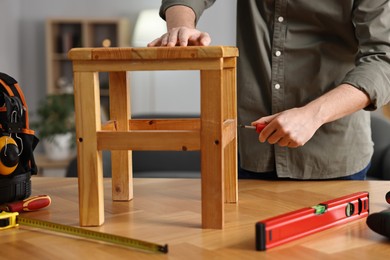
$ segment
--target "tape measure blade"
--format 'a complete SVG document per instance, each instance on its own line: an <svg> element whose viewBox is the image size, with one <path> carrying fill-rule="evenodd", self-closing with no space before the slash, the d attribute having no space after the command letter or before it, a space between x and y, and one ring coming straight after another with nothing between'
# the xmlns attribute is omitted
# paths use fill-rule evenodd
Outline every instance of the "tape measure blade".
<svg viewBox="0 0 390 260"><path fill-rule="evenodd" d="M19 225L23 225L32 227L36 228L40 228L51 231L62 233L94 240L97 240L127 247L135 248L148 251L167 253L168 251L168 245L161 245L141 240L111 234L75 227L46 221L26 218L17 216L17 222Z"/></svg>

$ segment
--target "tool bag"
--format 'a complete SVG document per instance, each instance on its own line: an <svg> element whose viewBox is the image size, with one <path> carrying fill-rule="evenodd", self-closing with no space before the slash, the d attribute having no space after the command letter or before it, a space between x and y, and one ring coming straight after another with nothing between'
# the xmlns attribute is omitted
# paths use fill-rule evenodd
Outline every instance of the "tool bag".
<svg viewBox="0 0 390 260"><path fill-rule="evenodd" d="M6 74L0 72L0 203L10 202L20 200L27 198L31 195L31 175L37 174L37 167L34 160L33 152L39 140L34 134L33 130L29 129L28 108L23 93L15 79Z"/></svg>

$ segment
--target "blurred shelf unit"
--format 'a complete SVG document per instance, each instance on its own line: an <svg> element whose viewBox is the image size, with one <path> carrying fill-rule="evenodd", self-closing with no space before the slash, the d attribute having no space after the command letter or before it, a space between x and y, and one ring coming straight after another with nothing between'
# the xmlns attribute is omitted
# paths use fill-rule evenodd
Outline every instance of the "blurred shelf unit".
<svg viewBox="0 0 390 260"><path fill-rule="evenodd" d="M98 19L56 18L46 19L46 81L48 94L55 94L73 91L73 83L72 66L71 62L67 57L67 53L71 48L80 47L123 47L129 45L129 41L130 27L127 19L122 18ZM102 88L101 95L106 95L107 91L104 86L108 86L108 75L101 73L100 78Z"/></svg>

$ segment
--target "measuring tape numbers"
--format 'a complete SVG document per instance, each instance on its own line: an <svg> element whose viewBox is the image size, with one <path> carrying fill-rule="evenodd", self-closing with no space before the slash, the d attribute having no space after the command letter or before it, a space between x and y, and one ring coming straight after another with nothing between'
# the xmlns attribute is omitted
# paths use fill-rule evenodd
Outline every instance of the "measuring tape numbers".
<svg viewBox="0 0 390 260"><path fill-rule="evenodd" d="M0 213L0 230L16 227L19 225L23 225L47 230L61 233L105 242L123 246L147 251L164 253L168 253L168 245L161 245L141 240L110 234L76 227L40 220L26 218L19 216L19 212L6 212L4 211Z"/></svg>

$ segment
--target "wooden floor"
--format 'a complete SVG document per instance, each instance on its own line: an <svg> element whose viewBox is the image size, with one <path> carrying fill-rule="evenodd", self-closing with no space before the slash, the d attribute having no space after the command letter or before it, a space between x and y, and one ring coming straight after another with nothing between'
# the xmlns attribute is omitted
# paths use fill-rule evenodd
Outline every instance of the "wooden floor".
<svg viewBox="0 0 390 260"><path fill-rule="evenodd" d="M239 180L239 204L226 204L225 211L225 230L201 230L200 179L136 179L134 189L135 199L130 202L111 202L110 179L105 179L105 210L106 220L103 226L89 229L140 239L160 244L169 244L169 254L148 253L112 245L21 226L17 228L0 231L1 250L0 259L156 259L321 259L390 259L390 241L368 229L364 219L329 229L263 252L255 251L254 226L257 221L283 213L315 205L321 202L360 191L370 191L370 212L376 212L390 207L383 198L390 187L390 182L382 181L327 181L323 182L257 181ZM78 195L77 178L62 178L32 177L33 195L46 194L51 196L52 202L50 208L36 212L23 213L23 217L34 218L78 227Z"/></svg>

